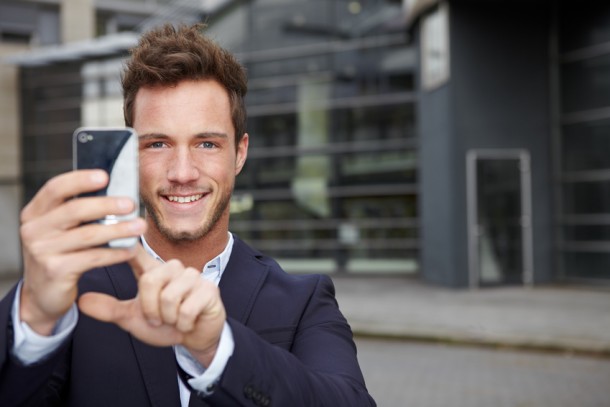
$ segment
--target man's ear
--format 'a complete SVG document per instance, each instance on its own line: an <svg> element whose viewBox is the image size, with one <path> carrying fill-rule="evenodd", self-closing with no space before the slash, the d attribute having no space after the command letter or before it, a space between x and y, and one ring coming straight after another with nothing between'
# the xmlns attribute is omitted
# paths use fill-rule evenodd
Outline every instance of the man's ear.
<svg viewBox="0 0 610 407"><path fill-rule="evenodd" d="M244 134L239 143L237 147L236 162L236 170L235 175L240 173L246 161L247 157L248 148L249 142L249 137L248 133L244 133Z"/></svg>

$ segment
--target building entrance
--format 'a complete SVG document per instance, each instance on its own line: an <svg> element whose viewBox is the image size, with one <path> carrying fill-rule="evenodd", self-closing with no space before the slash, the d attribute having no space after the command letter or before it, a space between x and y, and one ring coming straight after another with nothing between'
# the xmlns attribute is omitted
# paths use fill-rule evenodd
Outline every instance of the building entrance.
<svg viewBox="0 0 610 407"><path fill-rule="evenodd" d="M531 212L530 162L529 153L525 150L472 150L467 153L468 223L469 245L469 278L471 288L482 286L508 284L531 284L533 280Z"/></svg>

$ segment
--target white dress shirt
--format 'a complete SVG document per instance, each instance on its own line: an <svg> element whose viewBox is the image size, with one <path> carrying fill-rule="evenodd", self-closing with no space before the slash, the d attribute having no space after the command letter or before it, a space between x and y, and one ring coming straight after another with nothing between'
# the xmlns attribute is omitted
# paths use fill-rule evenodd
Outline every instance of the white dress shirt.
<svg viewBox="0 0 610 407"><path fill-rule="evenodd" d="M69 310L58 322L51 336L43 336L36 333L24 322L19 319L20 295L22 282L20 282L14 299L12 311L12 318L14 330L14 344L11 352L24 364L32 364L42 359L57 349L75 328L78 320L78 311L75 303ZM225 322L216 354L212 362L207 369L197 362L183 346L174 346L177 362L192 377L188 382L193 389L204 394L209 394L213 384L220 378L234 349L234 340L229 325ZM207 263L201 273L202 277L218 285L231 255L234 239L230 232L227 245L221 254ZM190 392L181 379L177 376L179 386L181 406L188 407ZM151 255L160 261L163 261L150 247L142 236L143 246Z"/></svg>

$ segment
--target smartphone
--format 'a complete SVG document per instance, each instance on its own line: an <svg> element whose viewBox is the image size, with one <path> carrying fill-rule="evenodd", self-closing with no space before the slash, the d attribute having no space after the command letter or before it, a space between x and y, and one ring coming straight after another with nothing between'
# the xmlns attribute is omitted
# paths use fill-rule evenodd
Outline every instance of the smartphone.
<svg viewBox="0 0 610 407"><path fill-rule="evenodd" d="M73 136L73 169L101 169L109 173L109 183L105 189L81 195L82 196L118 196L131 198L135 203L135 210L127 215L108 215L97 221L103 224L115 224L119 222L136 218L139 214L139 173L138 150L138 138L136 132L131 128L100 128L82 127L75 130ZM109 247L121 248L134 246L138 240L138 237L111 240L108 244Z"/></svg>

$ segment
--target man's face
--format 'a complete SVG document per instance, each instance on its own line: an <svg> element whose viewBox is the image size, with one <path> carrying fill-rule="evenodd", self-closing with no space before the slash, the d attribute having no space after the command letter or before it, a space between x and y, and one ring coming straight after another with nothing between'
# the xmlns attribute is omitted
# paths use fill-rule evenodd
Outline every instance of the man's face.
<svg viewBox="0 0 610 407"><path fill-rule="evenodd" d="M247 155L248 135L244 135L236 151L234 130L231 118L231 111L227 91L215 80L184 81L175 86L143 88L138 91L135 99L133 128L139 133L140 169L140 193L147 212L147 221L150 233L157 233L169 242L192 241L203 237L213 230L228 229L229 203L236 176L243 166Z"/></svg>

